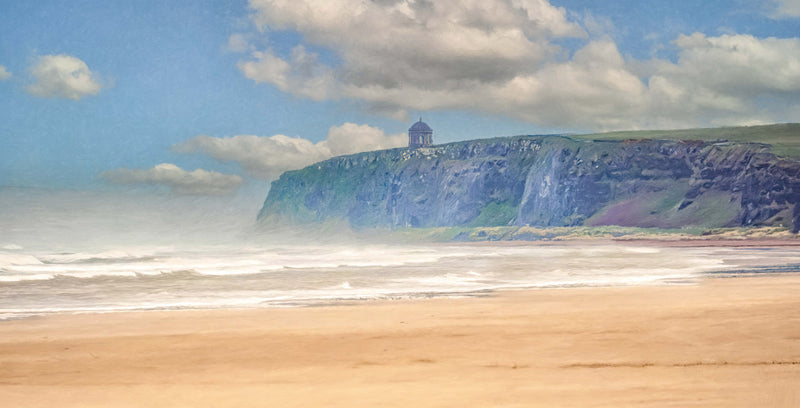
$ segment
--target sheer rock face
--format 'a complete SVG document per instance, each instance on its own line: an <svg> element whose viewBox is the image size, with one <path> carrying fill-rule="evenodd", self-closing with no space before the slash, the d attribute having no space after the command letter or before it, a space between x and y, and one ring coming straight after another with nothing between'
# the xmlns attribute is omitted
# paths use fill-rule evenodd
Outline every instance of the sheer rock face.
<svg viewBox="0 0 800 408"><path fill-rule="evenodd" d="M418 149L392 149L332 158L300 170L286 172L273 183L259 216L261 224L302 224L346 220L353 228L523 225L542 226L607 225L671 228L691 226L718 227L762 225L783 225L798 230L800 224L800 165L799 161L778 159L765 144L652 140L606 141L579 141L557 136L521 136L463 142Z"/></svg>

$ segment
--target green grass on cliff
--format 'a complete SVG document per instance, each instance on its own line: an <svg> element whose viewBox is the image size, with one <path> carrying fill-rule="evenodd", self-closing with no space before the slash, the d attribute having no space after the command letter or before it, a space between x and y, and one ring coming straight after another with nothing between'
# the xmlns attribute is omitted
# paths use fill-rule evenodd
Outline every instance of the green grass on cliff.
<svg viewBox="0 0 800 408"><path fill-rule="evenodd" d="M641 139L692 140L763 143L771 145L773 153L781 157L800 158L800 123L751 126L692 129L670 130L622 131L581 135L569 135L570 138L581 140L618 140Z"/></svg>
<svg viewBox="0 0 800 408"><path fill-rule="evenodd" d="M483 226L501 226L508 225L516 215L518 210L516 207L507 202L502 203L492 202L483 208L478 216L470 222L470 226L474 227Z"/></svg>

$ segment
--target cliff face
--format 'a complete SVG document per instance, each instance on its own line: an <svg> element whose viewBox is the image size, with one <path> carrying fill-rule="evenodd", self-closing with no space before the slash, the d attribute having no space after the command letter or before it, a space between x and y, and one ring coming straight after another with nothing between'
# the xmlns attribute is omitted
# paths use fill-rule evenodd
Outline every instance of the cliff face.
<svg viewBox="0 0 800 408"><path fill-rule="evenodd" d="M762 225L783 225L798 230L800 224L800 166L800 162L779 159L770 153L767 145L646 140L618 142L614 141L579 141L553 136L526 136L462 142L421 149L395 149L338 157L318 163L301 170L287 172L274 182L258 218L264 224L297 224L346 219L353 228L388 227L482 226L517 225L548 226L607 225L672 228L688 226L720 227Z"/></svg>

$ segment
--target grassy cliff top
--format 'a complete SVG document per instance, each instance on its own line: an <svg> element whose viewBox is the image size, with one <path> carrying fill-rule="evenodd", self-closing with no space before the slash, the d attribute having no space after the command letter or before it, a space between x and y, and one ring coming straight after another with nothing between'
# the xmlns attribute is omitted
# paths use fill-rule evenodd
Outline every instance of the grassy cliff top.
<svg viewBox="0 0 800 408"><path fill-rule="evenodd" d="M647 139L686 140L719 141L763 143L771 145L773 153L781 157L800 158L800 123L781 124L750 126L713 128L666 130L621 131L580 135L569 135L570 138L582 140L614 140Z"/></svg>
<svg viewBox="0 0 800 408"><path fill-rule="evenodd" d="M531 135L499 136L469 140L461 140L434 145L430 148L418 149L426 155L433 150L458 148L480 144L490 144L496 142L512 142L534 138L541 138L551 141L558 139L580 141L619 141L644 139L681 141L694 140L709 142L716 142L725 141L737 143L758 143L770 145L773 153L780 157L787 158L800 159L800 123L786 123L766 125L711 128L703 128L668 130L649 130L617 131L601 133L581 134L543 134ZM414 154L415 150L404 147L364 152L335 157L322 162L335 162L343 158L354 158L388 154L400 156Z"/></svg>

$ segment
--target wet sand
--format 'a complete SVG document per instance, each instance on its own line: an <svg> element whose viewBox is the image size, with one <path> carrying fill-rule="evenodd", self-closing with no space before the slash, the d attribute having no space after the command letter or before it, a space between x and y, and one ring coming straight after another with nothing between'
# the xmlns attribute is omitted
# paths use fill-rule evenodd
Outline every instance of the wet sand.
<svg viewBox="0 0 800 408"><path fill-rule="evenodd" d="M7 407L596 407L800 407L800 274L789 275L708 279L697 285L646 287L554 289L509 292L478 298L359 303L354 305L288 309L153 312L55 316L0 322L0 405Z"/></svg>

